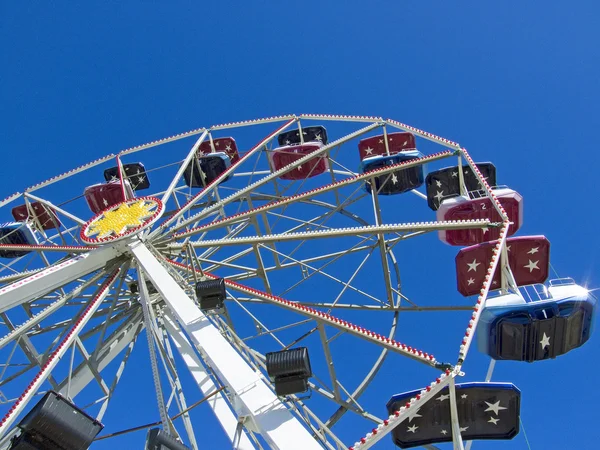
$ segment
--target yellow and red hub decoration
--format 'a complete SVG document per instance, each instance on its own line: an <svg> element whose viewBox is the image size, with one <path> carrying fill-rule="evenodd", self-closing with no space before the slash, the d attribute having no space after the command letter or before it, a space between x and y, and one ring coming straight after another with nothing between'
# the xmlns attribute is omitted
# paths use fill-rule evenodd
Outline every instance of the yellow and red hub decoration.
<svg viewBox="0 0 600 450"><path fill-rule="evenodd" d="M86 223L81 229L80 236L82 241L89 244L95 244L107 242L112 242L132 235L148 227L159 218L163 210L164 206L160 199L153 197L142 197L140 198L130 199L106 209L98 214Z"/></svg>

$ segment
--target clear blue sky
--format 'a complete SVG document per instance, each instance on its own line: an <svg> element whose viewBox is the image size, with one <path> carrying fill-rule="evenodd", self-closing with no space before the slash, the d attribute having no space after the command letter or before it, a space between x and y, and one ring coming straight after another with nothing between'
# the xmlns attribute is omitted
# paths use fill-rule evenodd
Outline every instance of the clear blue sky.
<svg viewBox="0 0 600 450"><path fill-rule="evenodd" d="M599 103L598 5L594 2L461 2L327 1L281 2L214 2L98 2L81 5L0 3L0 198L107 153L204 125L292 112L367 114L391 117L462 143L480 160L492 160L498 168L502 182L518 190L525 198L525 221L521 234L546 234L552 245L552 263L561 276L569 276L593 288L600 287L597 194ZM498 364L494 379L515 382L523 392L522 417L532 448L596 448L596 406L600 396L592 385L600 357L597 334L584 347L555 360L532 364ZM120 428L119 413L128 425L135 425L125 399L110 423L111 432ZM486 359L476 357L467 368L471 382L485 375ZM419 387L391 382L375 387L381 396ZM522 434L511 443L477 444L475 448L527 448ZM367 427L344 432L349 444L366 432ZM142 436L137 434L118 445L137 447ZM427 272L416 270L412 282L427 283ZM153 406L151 384L147 392L137 391L136 398L150 397L146 405ZM134 391L137 377L129 372L123 380ZM208 433L203 438L217 446L220 441ZM393 448L389 440L381 448ZM150 380L149 369L142 376Z"/></svg>

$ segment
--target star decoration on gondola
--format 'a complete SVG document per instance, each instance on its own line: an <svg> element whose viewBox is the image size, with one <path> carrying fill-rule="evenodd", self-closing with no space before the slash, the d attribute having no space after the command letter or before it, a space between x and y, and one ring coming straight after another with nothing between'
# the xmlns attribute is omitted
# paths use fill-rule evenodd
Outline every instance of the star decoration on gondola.
<svg viewBox="0 0 600 450"><path fill-rule="evenodd" d="M534 269L540 269L538 266L539 260L534 262L534 261L529 260L529 264L525 265L524 267L528 269L531 273Z"/></svg>
<svg viewBox="0 0 600 450"><path fill-rule="evenodd" d="M500 412L498 411L508 409L505 407L500 406L500 401L498 401L494 403L493 404L486 401L485 402L488 407L484 412L493 411L497 416L498 414Z"/></svg>
<svg viewBox="0 0 600 450"><path fill-rule="evenodd" d="M518 433L519 425L520 392L514 385L507 383L480 383L456 384L456 408L458 423L455 430L452 426L453 422L449 400L450 396L449 388L445 388L442 393L430 401L419 407L418 416L404 426L396 428L393 432L393 442L401 448L408 448L452 441L453 431L460 434L463 440L490 439L511 439ZM419 391L413 391L393 396L387 405L388 412L393 413Z"/></svg>
<svg viewBox="0 0 600 450"><path fill-rule="evenodd" d="M550 346L550 337L546 335L545 331L543 334L543 336L540 342L542 349L546 349L545 348Z"/></svg>
<svg viewBox="0 0 600 450"><path fill-rule="evenodd" d="M437 211L440 207L439 201L436 201L436 191L443 190L445 199L464 195L463 187L469 192L481 190L482 186L478 177L472 171L469 171L467 166L462 166L462 185L459 181L461 170L458 166L454 166L430 172L426 177L425 182L428 205L432 210ZM480 169L481 175L492 186L496 184L495 167L490 163L480 163L476 165ZM485 208L480 209L486 209L491 207L484 203Z"/></svg>
<svg viewBox="0 0 600 450"><path fill-rule="evenodd" d="M477 271L477 268L481 263L474 259L472 263L467 263L468 268L469 266L468 272L473 271Z"/></svg>
<svg viewBox="0 0 600 450"><path fill-rule="evenodd" d="M506 245L508 263L512 272L517 286L523 286L544 283L548 276L549 270L549 256L550 244L544 236L524 236L507 238ZM460 293L466 296L477 294L487 272L478 268L474 272L470 263L475 260L482 263L482 267L486 267L490 262L497 242L493 241L475 245L462 249L456 257L457 279L457 288ZM497 269L490 281L493 290L501 286L501 269ZM474 283L470 283L469 279L474 279ZM532 250L537 249L532 257Z"/></svg>

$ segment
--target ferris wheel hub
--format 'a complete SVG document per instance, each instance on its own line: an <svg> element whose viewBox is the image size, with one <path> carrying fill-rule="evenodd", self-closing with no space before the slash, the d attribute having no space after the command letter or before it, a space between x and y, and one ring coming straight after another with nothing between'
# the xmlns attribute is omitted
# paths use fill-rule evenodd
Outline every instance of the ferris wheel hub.
<svg viewBox="0 0 600 450"><path fill-rule="evenodd" d="M155 221L159 219L164 208L162 201L155 197L148 196L133 199L129 199L114 205L102 211L92 218L82 227L80 235L82 241L89 244L94 244L111 243L126 238L130 238L151 226Z"/></svg>

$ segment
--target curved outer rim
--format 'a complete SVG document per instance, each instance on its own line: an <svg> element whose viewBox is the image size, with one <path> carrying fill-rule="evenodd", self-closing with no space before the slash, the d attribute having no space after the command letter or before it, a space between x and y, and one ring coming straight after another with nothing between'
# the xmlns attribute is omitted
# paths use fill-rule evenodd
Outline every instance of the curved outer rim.
<svg viewBox="0 0 600 450"><path fill-rule="evenodd" d="M114 242L129 237L150 226L159 218L165 206L159 198L152 196L145 196L126 200L103 210L85 223L82 227L80 233L80 237L83 242L87 244L98 244ZM91 224L95 221L102 215L108 211L115 210L123 204L130 204L137 201L151 201L155 203L157 207L153 214L140 225L130 229L117 236L114 236L102 238L91 238L86 235L86 232Z"/></svg>
<svg viewBox="0 0 600 450"><path fill-rule="evenodd" d="M96 244L100 243L111 243L129 237L150 226L157 220L164 206L160 200L152 196L149 196L125 201L104 210L95 216L83 225L80 232L80 236L83 242ZM88 238L83 233L98 216L107 211L117 207L121 204L135 200L141 200L143 199L151 199L158 202L158 207L151 217L145 220L143 224L127 231L118 236L99 239ZM356 116L318 115L301 115L292 117L313 120L319 119L327 120L368 121L382 121L389 124L395 124L424 138L431 140L443 145L449 145L456 149L460 149L458 144L423 131L389 119L384 121L379 117ZM191 132L185 133L121 151L119 155L141 150L189 135L198 134L198 129ZM278 118L269 118L267 119L262 119L230 123L222 125L211 127L211 129L224 129L270 121ZM62 175L69 175L73 172L77 173L80 169L85 170L92 166L116 155L109 155L109 156L88 164ZM59 175L45 182L40 183L24 190L25 193L35 190L49 182L54 180L58 181L63 177ZM20 192L8 197L0 202L1 207L22 195Z"/></svg>

